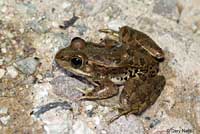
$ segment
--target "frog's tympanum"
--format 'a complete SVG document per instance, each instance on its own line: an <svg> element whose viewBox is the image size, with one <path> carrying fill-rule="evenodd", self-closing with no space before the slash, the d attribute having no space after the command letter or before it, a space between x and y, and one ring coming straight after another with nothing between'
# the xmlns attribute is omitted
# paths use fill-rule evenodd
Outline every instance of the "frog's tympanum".
<svg viewBox="0 0 200 134"><path fill-rule="evenodd" d="M101 29L100 31L111 35L116 38L105 37L107 38L103 39L98 43L89 42L79 37L75 37L68 48L61 49L56 55L55 59L58 64L63 68L77 75L85 78L95 86L95 89L81 97L80 100L98 100L110 98L118 94L119 92L119 86L124 86L119 98L120 100L119 114L110 121L113 121L123 115L127 114L132 113L137 115L142 113L146 109L154 103L160 94L163 89L165 84L165 80L164 76L158 75L159 69L159 63L164 60L164 54L162 50L150 37L143 33L127 26L123 26L117 31L112 30L108 29Z"/></svg>

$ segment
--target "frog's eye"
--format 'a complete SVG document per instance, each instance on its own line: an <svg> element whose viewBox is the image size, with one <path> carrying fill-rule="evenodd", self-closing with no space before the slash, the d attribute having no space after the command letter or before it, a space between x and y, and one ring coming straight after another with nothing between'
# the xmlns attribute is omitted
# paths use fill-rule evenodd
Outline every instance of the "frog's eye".
<svg viewBox="0 0 200 134"><path fill-rule="evenodd" d="M83 62L81 58L79 57L74 57L71 59L71 63L72 67L76 68L80 68L82 66Z"/></svg>
<svg viewBox="0 0 200 134"><path fill-rule="evenodd" d="M80 50L84 48L85 46L85 42L82 38L78 37L76 37L72 39L71 44L70 46L72 46L70 47L76 50Z"/></svg>

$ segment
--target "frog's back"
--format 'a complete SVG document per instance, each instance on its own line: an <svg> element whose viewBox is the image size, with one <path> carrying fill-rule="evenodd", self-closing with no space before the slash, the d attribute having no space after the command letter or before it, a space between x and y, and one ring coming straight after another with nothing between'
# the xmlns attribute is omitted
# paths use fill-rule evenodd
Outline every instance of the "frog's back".
<svg viewBox="0 0 200 134"><path fill-rule="evenodd" d="M91 62L93 62L98 65L101 65L105 67L123 67L131 64L128 62L130 62L132 58L132 57L129 56L125 47L126 46L121 45L110 48L107 48L96 45L92 43L87 43L88 47L85 48L84 52L87 56Z"/></svg>

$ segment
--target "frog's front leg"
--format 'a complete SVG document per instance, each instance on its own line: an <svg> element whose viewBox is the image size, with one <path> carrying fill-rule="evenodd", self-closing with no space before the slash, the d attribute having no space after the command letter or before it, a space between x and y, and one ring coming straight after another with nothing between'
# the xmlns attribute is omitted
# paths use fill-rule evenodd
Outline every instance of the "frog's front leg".
<svg viewBox="0 0 200 134"><path fill-rule="evenodd" d="M80 97L79 100L98 100L110 98L118 94L119 93L119 89L118 89L117 85L116 85L112 82L109 80L108 79L100 81L100 85L95 88L94 91L90 92L90 93L85 95L85 96Z"/></svg>

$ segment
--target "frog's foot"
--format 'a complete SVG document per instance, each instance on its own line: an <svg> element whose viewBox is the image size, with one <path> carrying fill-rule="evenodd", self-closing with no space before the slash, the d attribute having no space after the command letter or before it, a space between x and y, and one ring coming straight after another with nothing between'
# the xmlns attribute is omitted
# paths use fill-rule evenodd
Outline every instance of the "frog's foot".
<svg viewBox="0 0 200 134"><path fill-rule="evenodd" d="M113 117L108 121L108 124L110 124L119 118L124 115L126 115L132 111L128 110L125 110L127 111L124 111Z"/></svg>
<svg viewBox="0 0 200 134"><path fill-rule="evenodd" d="M111 118L108 122L108 124L112 123L113 122L122 116L126 116L127 117L131 114L140 114L140 112L138 112L138 107L136 107L133 109L122 110L121 108L117 108L120 113L117 115ZM142 106L143 106L143 105L142 104Z"/></svg>
<svg viewBox="0 0 200 134"><path fill-rule="evenodd" d="M112 38L118 39L119 37L119 32L111 29L99 29L99 32L102 32L110 35L114 37Z"/></svg>

